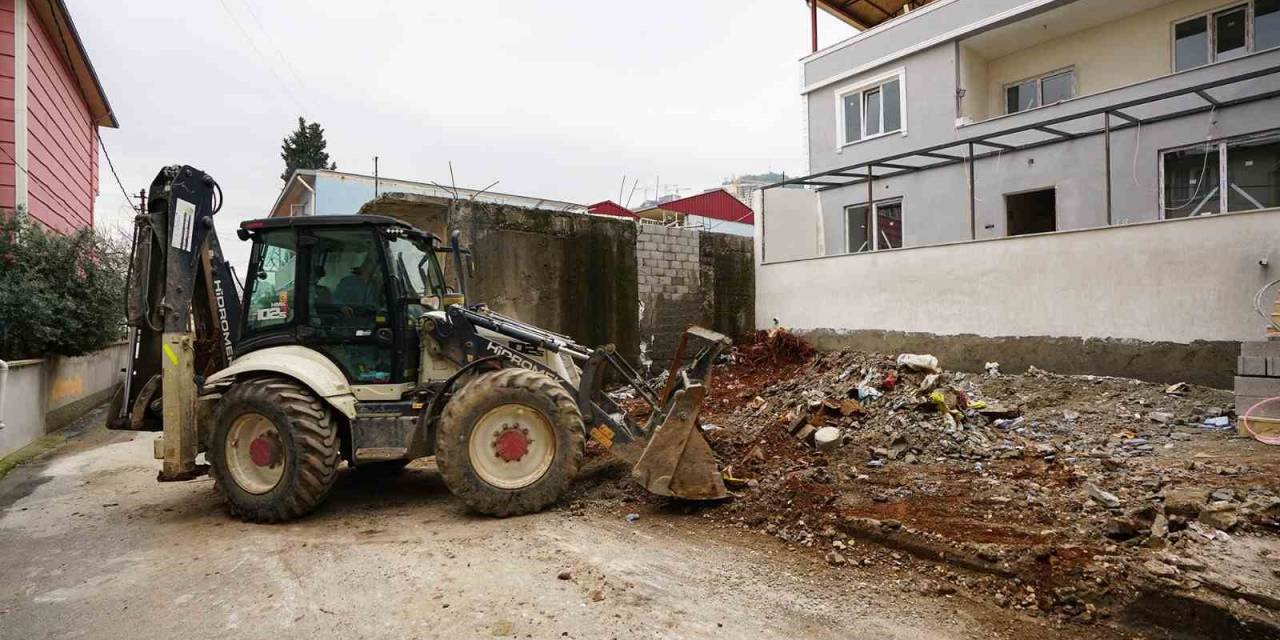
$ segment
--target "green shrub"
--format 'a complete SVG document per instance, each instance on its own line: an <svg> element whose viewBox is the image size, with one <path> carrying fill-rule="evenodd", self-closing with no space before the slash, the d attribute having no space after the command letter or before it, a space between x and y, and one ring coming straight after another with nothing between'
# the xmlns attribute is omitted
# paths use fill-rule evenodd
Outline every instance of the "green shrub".
<svg viewBox="0 0 1280 640"><path fill-rule="evenodd" d="M124 242L110 240L90 229L64 235L47 230L20 210L16 212L0 212L0 359L9 360L50 356L75 356L87 354L111 344L124 336L124 301L129 255Z"/></svg>

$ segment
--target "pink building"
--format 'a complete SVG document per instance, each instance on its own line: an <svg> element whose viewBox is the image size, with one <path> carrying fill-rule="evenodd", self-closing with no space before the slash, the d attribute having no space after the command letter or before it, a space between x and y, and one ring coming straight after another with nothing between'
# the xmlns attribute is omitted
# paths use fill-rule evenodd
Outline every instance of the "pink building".
<svg viewBox="0 0 1280 640"><path fill-rule="evenodd" d="M24 205L34 218L53 230L66 231L93 226L93 203L98 191L98 128L119 126L69 14L62 0L0 0L0 209L11 210Z"/></svg>

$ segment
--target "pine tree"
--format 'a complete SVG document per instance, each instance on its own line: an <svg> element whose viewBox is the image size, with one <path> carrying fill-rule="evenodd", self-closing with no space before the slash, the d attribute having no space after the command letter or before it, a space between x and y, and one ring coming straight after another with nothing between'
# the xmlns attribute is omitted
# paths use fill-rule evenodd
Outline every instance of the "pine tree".
<svg viewBox="0 0 1280 640"><path fill-rule="evenodd" d="M327 145L324 135L324 129L316 121L308 124L303 117L298 117L298 128L283 139L281 157L285 163L285 170L280 179L286 182L296 169L336 169L336 163L329 162L329 156L325 150Z"/></svg>

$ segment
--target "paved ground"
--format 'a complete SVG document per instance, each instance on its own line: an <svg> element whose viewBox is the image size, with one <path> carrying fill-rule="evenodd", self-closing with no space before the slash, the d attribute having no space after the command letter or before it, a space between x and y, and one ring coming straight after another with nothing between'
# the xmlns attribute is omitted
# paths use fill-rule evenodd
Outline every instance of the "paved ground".
<svg viewBox="0 0 1280 640"><path fill-rule="evenodd" d="M366 484L345 475L325 508L301 522L272 526L243 524L225 516L208 480L174 484L156 484L150 435L89 430L55 453L16 469L0 485L0 638L261 638L324 637L365 638L453 638L487 636L531 638L1020 638L1111 637L1094 627L1051 628L1046 623L962 599L920 596L899 579L873 582L835 572L763 535L720 531L696 516L647 516L632 524L612 516L564 508L528 517L500 520L470 516L448 495L435 472L426 465L384 485ZM566 568L574 574L569 581L556 578Z"/></svg>

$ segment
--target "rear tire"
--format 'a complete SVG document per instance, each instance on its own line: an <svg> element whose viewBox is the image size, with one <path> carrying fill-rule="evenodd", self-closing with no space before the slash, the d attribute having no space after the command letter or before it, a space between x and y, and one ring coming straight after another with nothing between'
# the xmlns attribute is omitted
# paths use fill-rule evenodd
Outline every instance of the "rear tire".
<svg viewBox="0 0 1280 640"><path fill-rule="evenodd" d="M300 517L315 509L328 495L337 477L340 441L337 427L329 407L308 388L294 380L283 378L263 378L237 383L224 394L216 411L215 430L207 453L216 490L224 499L232 516L251 522L282 522Z"/></svg>
<svg viewBox="0 0 1280 640"><path fill-rule="evenodd" d="M582 460L585 442L583 421L574 399L560 383L546 373L510 368L482 375L468 384L449 401L444 410L437 435L437 464L447 487L476 512L502 517L538 512L554 503L563 495L578 472Z"/></svg>

